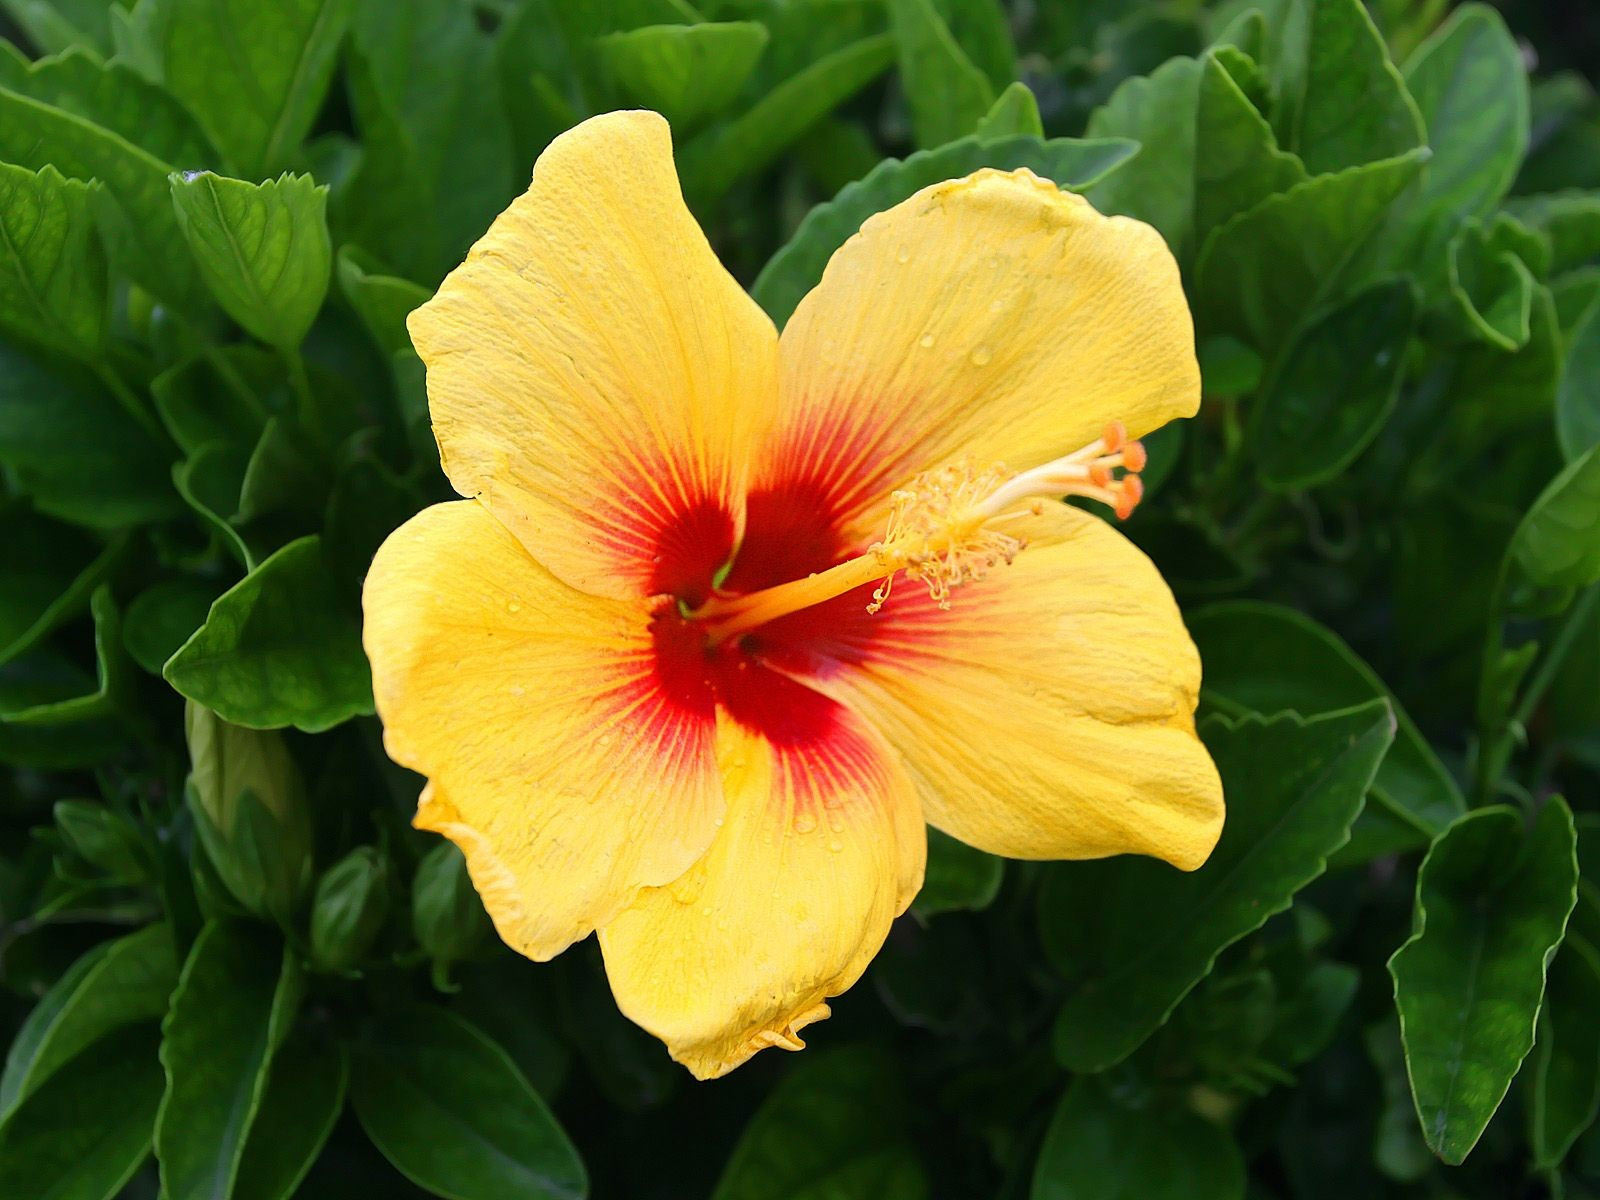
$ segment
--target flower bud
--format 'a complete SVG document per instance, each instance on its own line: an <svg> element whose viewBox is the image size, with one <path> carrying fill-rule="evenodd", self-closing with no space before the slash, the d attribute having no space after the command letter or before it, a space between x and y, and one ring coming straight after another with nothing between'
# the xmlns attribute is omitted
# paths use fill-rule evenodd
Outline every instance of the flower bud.
<svg viewBox="0 0 1600 1200"><path fill-rule="evenodd" d="M280 735L274 732L253 730L229 724L209 710L191 702L186 709L186 731L192 764L186 794L199 837L220 881L245 909L288 925L310 883L312 836L302 780Z"/></svg>
<svg viewBox="0 0 1600 1200"><path fill-rule="evenodd" d="M317 885L311 916L310 943L312 961L323 971L345 972L354 968L368 953L381 930L388 913L389 901L388 870L386 861L374 847L364 846L356 848L323 874Z"/></svg>
<svg viewBox="0 0 1600 1200"><path fill-rule="evenodd" d="M421 860L413 882L412 907L414 929L419 944L435 961L435 979L442 979L449 964L467 958L483 943L489 930L489 920L469 877L464 856L454 844L446 841L438 844Z"/></svg>

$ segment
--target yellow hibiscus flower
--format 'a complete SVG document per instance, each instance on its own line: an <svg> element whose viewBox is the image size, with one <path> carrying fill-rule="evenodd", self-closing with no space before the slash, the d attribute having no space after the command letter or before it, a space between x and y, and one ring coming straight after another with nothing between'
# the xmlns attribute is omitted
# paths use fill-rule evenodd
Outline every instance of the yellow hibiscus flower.
<svg viewBox="0 0 1600 1200"><path fill-rule="evenodd" d="M798 1032L855 982L922 884L927 822L984 851L1025 859L1074 859L1135 851L1191 870L1207 858L1223 823L1220 781L1193 727L1200 663L1170 593L1150 561L1098 516L1042 497L1093 496L1125 513L1137 502L1142 450L1122 440L1195 412L1200 394L1191 323L1172 256L1151 227L1112 217L1026 171L990 171L931 187L870 221L840 249L781 335L722 267L681 199L666 122L647 112L595 117L551 143L529 186L411 320L445 472L465 499L428 508L389 536L365 582L365 640L389 754L428 778L415 823L455 840L501 937L520 953L544 961L596 929L617 1004L702 1079L725 1073L768 1045L799 1049Z"/></svg>

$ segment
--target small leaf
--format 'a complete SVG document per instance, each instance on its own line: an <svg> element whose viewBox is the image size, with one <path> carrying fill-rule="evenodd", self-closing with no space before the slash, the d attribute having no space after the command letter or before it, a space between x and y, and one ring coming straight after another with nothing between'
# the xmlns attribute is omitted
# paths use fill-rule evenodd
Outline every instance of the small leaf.
<svg viewBox="0 0 1600 1200"><path fill-rule="evenodd" d="M355 0L146 0L149 48L167 88L201 120L211 138L241 176L258 179L291 163L323 103Z"/></svg>
<svg viewBox="0 0 1600 1200"><path fill-rule="evenodd" d="M766 27L751 20L680 25L652 25L605 35L594 42L597 59L625 98L662 113L679 133L726 109L741 91L770 39Z"/></svg>
<svg viewBox="0 0 1600 1200"><path fill-rule="evenodd" d="M736 181L765 167L823 117L877 78L893 62L894 44L888 34L861 40L822 58L774 87L741 116L697 135L682 147L677 157L685 193L693 207L702 208L719 200Z"/></svg>
<svg viewBox="0 0 1600 1200"><path fill-rule="evenodd" d="M316 185L310 176L287 175L258 185L205 173L171 177L172 196L182 230L205 282L224 309L250 333L278 349L291 350L299 345L321 307L330 278L331 250L325 212L328 188Z"/></svg>
<svg viewBox="0 0 1600 1200"><path fill-rule="evenodd" d="M54 54L75 46L88 46L107 56L112 50L108 13L109 5L102 0L5 0L0 4L33 43L46 53Z"/></svg>
<svg viewBox="0 0 1600 1200"><path fill-rule="evenodd" d="M1514 352L1525 346L1532 336L1532 309L1537 283L1525 262L1515 253L1501 245L1479 222L1469 221L1451 242L1447 254L1447 275L1454 321L1466 336L1474 337L1505 352Z"/></svg>
<svg viewBox="0 0 1600 1200"><path fill-rule="evenodd" d="M243 1152L231 1200L289 1200L324 1145L344 1105L349 1074L348 1057L342 1046L321 1047L306 1037L291 1035L272 1058L267 1082Z"/></svg>
<svg viewBox="0 0 1600 1200"><path fill-rule="evenodd" d="M1295 340L1268 388L1256 400L1247 437L1253 448L1258 474L1266 486L1278 490L1300 490L1328 482L1345 470L1377 435L1396 404L1417 312L1415 287L1402 278L1375 284L1317 321Z"/></svg>
<svg viewBox="0 0 1600 1200"><path fill-rule="evenodd" d="M1513 535L1508 554L1528 579L1539 586L1582 588L1600 579L1600 524L1594 517L1600 510L1600 444L1595 445L1559 473L1534 502Z"/></svg>
<svg viewBox="0 0 1600 1200"><path fill-rule="evenodd" d="M37 172L0 163L0 327L15 336L93 363L104 342L107 302L105 266L94 225L89 185L65 178L49 165Z"/></svg>
<svg viewBox="0 0 1600 1200"><path fill-rule="evenodd" d="M14 504L0 510L0 539L7 548L6 572L0 579L0 665L18 656L85 609L91 595L123 556L127 546L125 539L116 539L103 547L72 528L38 516L22 505Z"/></svg>
<svg viewBox="0 0 1600 1200"><path fill-rule="evenodd" d="M420 285L387 273L368 255L355 246L344 246L337 256L337 274L341 290L385 355L390 356L402 351L411 352L411 342L404 322L411 311L429 299L431 293Z"/></svg>
<svg viewBox="0 0 1600 1200"><path fill-rule="evenodd" d="M1232 724L1212 718L1202 731L1222 778L1228 811L1221 839L1208 862L1194 873L1183 873L1153 859L1122 858L1052 867L1039 898L1041 936L1047 955L1068 980L1067 996L1054 1029L1057 1058L1074 1071L1099 1071L1120 1062L1162 1024L1224 949L1288 907L1296 891L1323 872L1328 856L1344 844L1378 766L1393 737L1395 723L1383 701L1305 721L1291 712L1266 721L1251 717Z"/></svg>
<svg viewBox="0 0 1600 1200"><path fill-rule="evenodd" d="M536 1200L574 1199L587 1194L587 1176L575 1151L544 1103L501 1048L461 1018L442 1008L418 1006L381 1015L356 1053L350 1095L358 1118L374 1144L402 1174L427 1190L459 1200L501 1200L511 1195Z"/></svg>
<svg viewBox="0 0 1600 1200"><path fill-rule="evenodd" d="M1577 869L1572 816L1563 800L1552 799L1527 831L1521 813L1506 807L1482 808L1466 814L1436 840L1422 864L1417 883L1416 931L1390 960L1413 1096L1427 1143L1447 1163L1460 1164L1477 1142L1533 1043L1549 959L1559 944L1576 896Z"/></svg>
<svg viewBox="0 0 1600 1200"><path fill-rule="evenodd" d="M1046 1132L1034 1170L1030 1200L1244 1200L1245 1166L1232 1137L1224 1130L1184 1107L1179 1099L1163 1092L1148 1097L1143 1104L1128 1104L1093 1078L1076 1080L1061 1101Z"/></svg>
<svg viewBox="0 0 1600 1200"><path fill-rule="evenodd" d="M885 1169L903 1149L909 1101L891 1058L881 1049L842 1047L800 1061L749 1120L712 1195L712 1200L775 1200L792 1197L819 1200L835 1195L883 1196L885 1200L923 1200L928 1194L927 1178L913 1160L909 1175L887 1191L863 1190L862 1177L905 1176L907 1168Z"/></svg>
<svg viewBox="0 0 1600 1200"><path fill-rule="evenodd" d="M1510 197L1506 202L1506 211L1522 222L1545 233L1552 242L1551 272L1558 273L1574 270L1600 256L1600 192L1569 191L1539 195Z"/></svg>
<svg viewBox="0 0 1600 1200"><path fill-rule="evenodd" d="M1556 400L1556 419L1558 436L1565 457L1570 461L1577 459L1600 442L1600 304L1590 304L1567 339L1566 354Z"/></svg>
<svg viewBox="0 0 1600 1200"><path fill-rule="evenodd" d="M353 596L347 596L330 576L317 536L295 540L267 559L238 584L216 600L205 623L167 664L163 675L181 694L216 711L231 723L261 729L293 725L314 733L373 711L369 669L360 643L360 623Z"/></svg>
<svg viewBox="0 0 1600 1200"><path fill-rule="evenodd" d="M140 593L129 605L123 617L123 642L131 658L150 674L159 676L165 663L204 621L221 585L190 578L176 578L162 581Z"/></svg>
<svg viewBox="0 0 1600 1200"><path fill-rule="evenodd" d="M0 1124L0 1196L57 1200L106 1200L121 1193L123 1186L148 1156L156 1111L162 1095L162 1075L156 1055L156 1036L153 1027L141 1024L118 1032L69 1061Z"/></svg>
<svg viewBox="0 0 1600 1200"><path fill-rule="evenodd" d="M1564 349L1551 289L1538 286L1532 293L1528 341L1512 354L1482 341L1470 343L1454 357L1450 392L1455 406L1472 411L1472 420L1460 422L1470 427L1472 436L1486 444L1499 435L1532 421L1548 421L1560 387ZM1457 453L1471 458L1471 445Z"/></svg>
<svg viewBox="0 0 1600 1200"><path fill-rule="evenodd" d="M164 1015L177 974L171 931L158 923L115 940L99 944L76 961L29 1014L12 1043L0 1083L0 1114L8 1113L75 1056L118 1028Z"/></svg>
<svg viewBox="0 0 1600 1200"><path fill-rule="evenodd" d="M901 84L907 98L918 146L932 148L972 133L996 100L992 84L967 56L931 0L890 0L889 6L898 50Z"/></svg>
<svg viewBox="0 0 1600 1200"><path fill-rule="evenodd" d="M1005 170L1026 167L1068 189L1082 190L1129 160L1137 148L1125 140L1098 140L1014 138L988 143L973 136L931 151L921 151L903 160L885 160L862 179L846 186L832 200L813 207L787 244L774 255L751 288L754 297L780 327L819 280L831 255L871 216L906 199L922 188L987 167Z"/></svg>
<svg viewBox="0 0 1600 1200"><path fill-rule="evenodd" d="M1600 953L1574 930L1570 930L1551 963L1538 1028L1530 1092L1530 1142L1536 1167L1557 1168L1580 1134L1592 1124L1600 1110L1600 1024L1594 1017L1600 1010Z"/></svg>
<svg viewBox="0 0 1600 1200"><path fill-rule="evenodd" d="M1274 195L1308 180L1306 169L1295 155L1279 150L1273 130L1247 94L1240 81L1256 74L1255 64L1232 46L1212 50L1203 58L1197 100L1194 165L1194 234L1199 245L1218 224Z"/></svg>
<svg viewBox="0 0 1600 1200"><path fill-rule="evenodd" d="M928 833L928 856L923 887L913 902L912 911L921 918L926 919L943 912L984 910L994 901L1004 877L1005 860L971 847L930 826Z"/></svg>
<svg viewBox="0 0 1600 1200"><path fill-rule="evenodd" d="M981 141L987 142L1014 136L1043 137L1044 133L1037 101L1033 93L1025 83L1019 81L1008 84L975 128L974 135Z"/></svg>
<svg viewBox="0 0 1600 1200"><path fill-rule="evenodd" d="M161 1062L167 1073L167 1086L153 1136L166 1200L211 1200L232 1195L247 1138L266 1089L269 1064L286 1035L299 999L298 969L289 951L259 928L213 920L202 931L190 952L162 1028Z"/></svg>

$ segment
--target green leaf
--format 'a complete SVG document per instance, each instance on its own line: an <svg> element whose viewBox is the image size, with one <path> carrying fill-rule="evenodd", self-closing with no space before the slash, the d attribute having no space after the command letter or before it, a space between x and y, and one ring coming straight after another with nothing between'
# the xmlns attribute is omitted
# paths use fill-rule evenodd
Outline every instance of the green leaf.
<svg viewBox="0 0 1600 1200"><path fill-rule="evenodd" d="M692 207L702 208L717 202L737 180L763 169L822 118L876 79L894 60L894 41L887 34L860 40L824 57L774 87L741 116L698 134L680 149L677 160L686 195Z"/></svg>
<svg viewBox="0 0 1600 1200"><path fill-rule="evenodd" d="M41 512L74 524L105 530L162 519L181 511L181 500L172 487L169 474L170 450L147 432L145 420L137 420L94 382L73 372L51 370L14 348L0 343L0 462L9 470L17 488Z"/></svg>
<svg viewBox="0 0 1600 1200"><path fill-rule="evenodd" d="M921 151L903 160L885 160L862 179L844 187L834 199L812 208L789 241L769 261L751 290L754 297L781 328L805 294L819 282L830 256L871 216L905 200L923 188L988 166L1004 170L1026 167L1070 190L1081 190L1127 161L1137 148L1127 141L1017 138L985 143L974 136L932 151Z"/></svg>
<svg viewBox="0 0 1600 1200"><path fill-rule="evenodd" d="M287 175L258 185L206 173L172 177L171 187L180 227L208 287L227 313L254 336L282 350L297 349L321 307L330 278L331 248L325 213L328 188L318 186L310 176Z"/></svg>
<svg viewBox="0 0 1600 1200"><path fill-rule="evenodd" d="M157 1060L155 1032L150 1026L135 1026L115 1034L68 1062L0 1124L0 1195L55 1200L106 1200L118 1194L149 1153L152 1125L162 1094L162 1074Z"/></svg>
<svg viewBox="0 0 1600 1200"><path fill-rule="evenodd" d="M995 899L1004 877L1005 863L1003 859L973 848L930 826L928 833L928 857L923 887L913 902L912 911L924 920L943 912L986 909Z"/></svg>
<svg viewBox="0 0 1600 1200"><path fill-rule="evenodd" d="M770 39L766 27L756 22L738 21L677 25L653 25L605 35L594 42L598 62L625 98L663 114L680 134L729 107L745 85Z"/></svg>
<svg viewBox="0 0 1600 1200"><path fill-rule="evenodd" d="M1524 223L1545 233L1552 241L1552 271L1560 273L1578 268L1600 256L1600 192L1569 191L1539 195L1512 197L1506 201L1506 211Z"/></svg>
<svg viewBox="0 0 1600 1200"><path fill-rule="evenodd" d="M163 924L155 924L115 940L101 943L78 959L33 1009L12 1042L0 1082L0 1114L8 1113L71 1060L118 1028L164 1015L177 974L171 931Z"/></svg>
<svg viewBox="0 0 1600 1200"><path fill-rule="evenodd" d="M1499 13L1486 5L1473 3L1463 5L1405 62L1405 80L1422 115L1433 155L1414 204L1424 216L1443 211L1454 216L1486 216L1507 192L1526 153L1529 134L1528 78L1522 55Z"/></svg>
<svg viewBox="0 0 1600 1200"><path fill-rule="evenodd" d="M1537 283L1527 265L1516 253L1502 247L1480 222L1468 221L1449 245L1447 256L1447 275L1455 322L1467 334L1508 353L1526 346L1532 335L1532 312Z"/></svg>
<svg viewBox="0 0 1600 1200"><path fill-rule="evenodd" d="M1434 842L1419 872L1416 897L1416 931L1390 960L1412 1092L1427 1143L1447 1163L1460 1164L1477 1142L1531 1047L1545 984L1546 965L1559 944L1576 896L1577 869L1572 816L1563 800L1552 799L1526 831L1522 814L1507 807L1482 808L1464 815Z"/></svg>
<svg viewBox="0 0 1600 1200"><path fill-rule="evenodd" d="M931 0L888 0L898 52L900 78L910 111L917 144L922 148L936 147L972 133L995 101L994 89L987 77L969 59Z"/></svg>
<svg viewBox="0 0 1600 1200"><path fill-rule="evenodd" d="M1556 399L1556 420L1558 436L1565 457L1570 461L1578 458L1600 442L1600 304L1590 304L1567 339L1566 354Z"/></svg>
<svg viewBox="0 0 1600 1200"><path fill-rule="evenodd" d="M514 168L511 132L493 62L493 46L475 23L470 7L451 0L394 0L390 3L358 5L353 22L347 83L356 124L363 138L361 160L337 208L349 237L410 277L432 283L456 265L526 180L527 164Z"/></svg>
<svg viewBox="0 0 1600 1200"><path fill-rule="evenodd" d="M1323 873L1328 857L1346 842L1367 790L1392 740L1395 724L1387 703L1381 701L1308 720L1289 712L1268 720L1249 716L1233 724L1213 718L1201 730L1222 778L1228 813L1220 841L1206 865L1185 874L1153 859L1122 858L1053 867L1039 898L1041 937L1046 953L1069 982L1053 1038L1058 1059L1074 1071L1101 1071L1125 1058L1168 1018L1177 1004L1209 970L1220 952L1288 907L1296 891Z"/></svg>
<svg viewBox="0 0 1600 1200"><path fill-rule="evenodd" d="M1196 118L1203 65L1191 57L1172 59L1147 76L1133 76L1122 83L1103 106L1091 113L1085 131L1088 138L1128 138L1140 146L1134 159L1086 193L1098 211L1133 216L1157 228L1177 255L1184 256L1193 238L1196 162Z"/></svg>
<svg viewBox="0 0 1600 1200"><path fill-rule="evenodd" d="M162 1027L161 1063L167 1074L167 1087L156 1123L154 1141L166 1200L211 1200L232 1195L250 1130L267 1086L269 1064L288 1031L300 998L298 969L291 951L260 927L214 921L207 924L192 948Z"/></svg>
<svg viewBox="0 0 1600 1200"><path fill-rule="evenodd" d="M219 441L203 445L184 462L173 468L173 480L175 488L192 510L221 537L228 550L248 572L256 568L255 556L232 521L239 511L239 495L249 459L237 447Z"/></svg>
<svg viewBox="0 0 1600 1200"><path fill-rule="evenodd" d="M254 180L292 164L324 100L355 0L143 0L149 48L167 88L193 111L231 166L241 175Z"/></svg>
<svg viewBox="0 0 1600 1200"><path fill-rule="evenodd" d="M1549 967L1546 989L1539 1020L1530 1088L1530 1142L1536 1167L1556 1168L1581 1133L1591 1125L1600 1111L1600 1024L1594 1017L1600 1010L1600 953L1574 930L1569 931Z"/></svg>
<svg viewBox="0 0 1600 1200"><path fill-rule="evenodd" d="M1457 785L1416 726L1377 674L1331 631L1292 609L1255 600L1213 604L1190 615L1186 621L1204 661L1202 700L1227 715L1297 711L1305 717L1386 698L1395 715L1396 736L1373 781L1373 797L1423 835L1430 836L1444 829L1466 809Z"/></svg>
<svg viewBox="0 0 1600 1200"><path fill-rule="evenodd" d="M1228 1132L1186 1108L1177 1097L1161 1092L1130 1104L1095 1079L1079 1079L1067 1090L1046 1131L1033 1174L1030 1200L1244 1200L1246 1171L1239 1150Z"/></svg>
<svg viewBox="0 0 1600 1200"><path fill-rule="evenodd" d="M587 1195L587 1177L579 1157L546 1106L501 1048L463 1019L437 1006L418 1006L381 1015L356 1050L350 1095L358 1118L374 1144L402 1174L426 1190L460 1200L575 1198Z"/></svg>
<svg viewBox="0 0 1600 1200"><path fill-rule="evenodd" d="M259 729L294 725L309 732L320 732L354 716L373 713L369 668L360 643L360 623L353 596L347 596L329 575L318 536L299 539L276 552L215 602L205 623L165 666L164 677L181 694L216 711L231 723Z"/></svg>
<svg viewBox="0 0 1600 1200"><path fill-rule="evenodd" d="M121 650L119 614L108 585L102 585L89 600L94 627L95 673L92 677L69 661L42 650L26 654L0 667L0 762L53 769L102 765L126 737L127 680Z"/></svg>
<svg viewBox="0 0 1600 1200"><path fill-rule="evenodd" d="M1352 463L1378 434L1397 402L1417 313L1416 288L1406 279L1396 279L1375 284L1310 325L1287 350L1283 365L1255 403L1247 436L1260 479L1270 489L1291 491L1314 487L1334 479Z"/></svg>
<svg viewBox="0 0 1600 1200"><path fill-rule="evenodd" d="M886 1200L923 1200L929 1193L927 1178L916 1163L904 1167L904 1133L909 1102L892 1059L878 1047L843 1047L809 1056L788 1073L748 1122L712 1194L712 1200L826 1200L831 1196L882 1196ZM882 1192L885 1176L899 1181ZM873 1179L873 1188L866 1189L864 1179Z"/></svg>
<svg viewBox="0 0 1600 1200"><path fill-rule="evenodd" d="M73 528L39 517L23 505L11 504L0 510L0 537L7 549L6 573L0 579L0 663L7 662L27 650L86 607L91 595L127 549L125 539L117 539L102 547Z"/></svg>
<svg viewBox="0 0 1600 1200"><path fill-rule="evenodd" d="M1509 553L1527 579L1543 587L1584 587L1600 579L1600 525L1594 518L1600 510L1600 444L1596 444L1560 472L1535 501L1513 535Z"/></svg>
<svg viewBox="0 0 1600 1200"><path fill-rule="evenodd" d="M104 345L107 304L106 269L95 228L89 185L65 178L49 165L37 172L0 163L0 327L10 334L92 363Z"/></svg>
<svg viewBox="0 0 1600 1200"><path fill-rule="evenodd" d="M211 605L218 595L220 584L188 578L175 578L161 581L142 592L130 603L123 617L123 642L131 658L150 674L159 676L165 663L204 621Z"/></svg>
<svg viewBox="0 0 1600 1200"><path fill-rule="evenodd" d="M430 298L431 294L426 288L388 273L370 256L354 246L344 246L338 254L336 271L341 290L384 354L390 356L402 351L411 352L411 343L405 322L410 312Z"/></svg>
<svg viewBox="0 0 1600 1200"><path fill-rule="evenodd" d="M1258 350L1268 354L1284 344L1307 314L1336 299L1341 270L1372 233L1390 205L1418 173L1427 152L1419 150L1403 156L1320 176L1270 197L1216 229L1207 240L1196 267L1196 308L1209 331L1235 334L1251 341Z"/></svg>
<svg viewBox="0 0 1600 1200"><path fill-rule="evenodd" d="M1472 416L1461 424L1467 427L1469 444L1456 452L1464 459L1471 457L1475 446L1485 446L1509 430L1549 420L1559 391L1564 349L1554 301L1549 287L1535 287L1531 303L1529 340L1521 349L1510 353L1484 342L1472 342L1454 357L1450 391L1454 407Z"/></svg>
<svg viewBox="0 0 1600 1200"><path fill-rule="evenodd" d="M111 260L154 294L187 311L203 310L202 291L192 264L171 252L180 236L166 181L173 167L111 131L79 115L0 86L0 161L40 170L51 164L65 176L84 181L98 180L105 190L96 193L96 209Z"/></svg>
<svg viewBox="0 0 1600 1200"><path fill-rule="evenodd" d="M1272 129L1245 91L1245 82L1254 79L1256 65L1233 46L1210 51L1201 61L1194 135L1193 225L1196 243L1201 245L1211 230L1234 215L1308 180L1306 169L1296 156L1279 149Z"/></svg>
<svg viewBox="0 0 1600 1200"><path fill-rule="evenodd" d="M1298 153L1310 174L1321 175L1407 155L1426 141L1419 111L1361 0L1294 0L1278 28L1274 52L1268 56L1272 65L1278 135L1285 148Z"/></svg>
<svg viewBox="0 0 1600 1200"><path fill-rule="evenodd" d="M1007 85L973 131L980 141L987 142L1014 136L1028 136L1041 139L1044 133L1037 101L1033 93L1025 83L1018 81Z"/></svg>
<svg viewBox="0 0 1600 1200"><path fill-rule="evenodd" d="M266 1087L249 1131L231 1200L288 1200L311 1167L343 1109L349 1076L348 1057L342 1046L322 1047L306 1037L291 1035L272 1057Z"/></svg>
<svg viewBox="0 0 1600 1200"><path fill-rule="evenodd" d="M33 43L47 54L58 53L71 47L87 45L102 55L110 55L112 48L108 16L112 0L5 0L0 4Z"/></svg>

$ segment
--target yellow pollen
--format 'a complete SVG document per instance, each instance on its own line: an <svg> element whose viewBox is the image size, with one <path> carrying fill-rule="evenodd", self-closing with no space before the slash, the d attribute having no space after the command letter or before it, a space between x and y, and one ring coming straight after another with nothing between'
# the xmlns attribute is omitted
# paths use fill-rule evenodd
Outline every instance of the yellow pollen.
<svg viewBox="0 0 1600 1200"><path fill-rule="evenodd" d="M1098 440L1073 453L1017 475L998 465L981 468L963 462L929 470L892 495L884 538L859 555L822 572L745 595L712 597L690 616L703 624L710 645L880 580L866 611L876 614L888 600L898 572L922 583L942 610L950 608L953 588L983 578L997 566L1011 563L1027 542L1003 527L1023 515L1043 513L1046 500L1080 495L1108 505L1121 520L1130 515L1144 494L1138 473L1147 463L1142 444L1128 441L1121 422L1112 422Z"/></svg>

